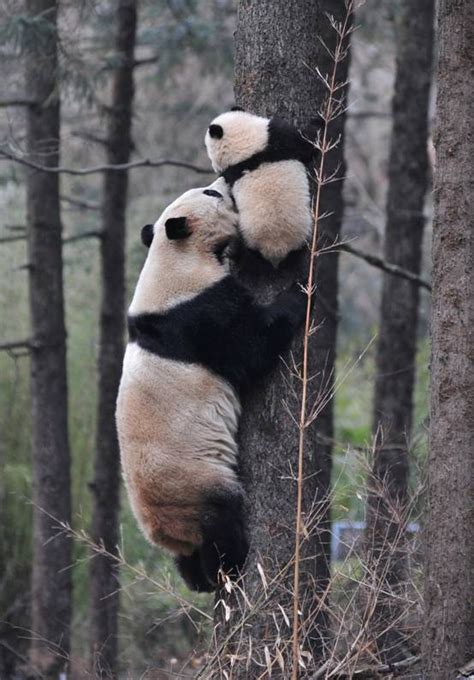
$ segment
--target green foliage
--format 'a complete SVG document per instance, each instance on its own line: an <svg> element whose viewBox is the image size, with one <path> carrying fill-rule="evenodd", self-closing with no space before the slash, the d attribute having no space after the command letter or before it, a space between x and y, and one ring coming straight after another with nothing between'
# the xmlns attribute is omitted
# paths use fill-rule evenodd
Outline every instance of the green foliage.
<svg viewBox="0 0 474 680"><path fill-rule="evenodd" d="M28 53L39 56L44 55L50 48L52 38L56 36L56 27L50 20L46 13L35 17L31 17L25 14L5 14L3 20L0 24L0 44L12 51L14 55L18 57Z"/></svg>

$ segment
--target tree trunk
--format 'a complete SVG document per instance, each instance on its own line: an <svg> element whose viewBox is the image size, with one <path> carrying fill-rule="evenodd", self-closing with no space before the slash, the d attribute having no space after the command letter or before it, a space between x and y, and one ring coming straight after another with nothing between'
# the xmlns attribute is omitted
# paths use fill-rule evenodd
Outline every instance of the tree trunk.
<svg viewBox="0 0 474 680"><path fill-rule="evenodd" d="M392 623L400 613L400 590L407 578L405 528L408 494L408 449L412 422L413 392L415 376L419 289L413 282L385 273L383 281L380 328L377 351L373 425L375 441L372 477L369 483L367 544L372 568L376 569L381 590L372 628L378 650L385 662L396 661L404 657L400 645L402 638ZM401 0L397 25L397 51L395 89L392 105L393 121L388 178L387 218L383 258L415 273L420 273L424 224L423 209L429 178L427 154L428 128L428 115L433 49L434 0Z"/></svg>
<svg viewBox="0 0 474 680"><path fill-rule="evenodd" d="M124 171L112 171L105 174L102 213L101 261L102 277L98 371L99 376L95 467L94 465L92 537L95 543L103 545L109 554L97 554L91 562L91 642L95 675L115 676L117 668L117 634L119 597L118 568L113 556L117 554L119 513L120 461L115 421L115 407L123 360L125 328L125 239L128 173ZM132 144L131 132L134 89L133 70L137 15L137 0L118 0L116 51L121 61L113 75L112 103L109 115L107 143L107 164L128 163Z"/></svg>
<svg viewBox="0 0 474 680"><path fill-rule="evenodd" d="M258 677L266 666L265 645L271 650L274 677L280 677L275 655L281 654L286 664L282 677L289 677L291 665L291 630L285 626L282 609L291 621L296 517L296 482L298 442L298 422L302 384L282 363L281 368L245 400L240 432L240 450L243 478L249 496L251 544L243 585L248 599L256 607L251 613L245 609L250 627L239 628L237 618L243 615L235 610L229 623L234 629L233 644L228 649L243 655L244 660L234 667L232 678ZM240 1L236 36L235 91L237 103L247 110L262 115L279 115L303 128L317 115L327 93L313 70L317 65L323 73L330 72L333 65L319 39L334 46L336 36L325 13L332 13L339 20L344 19L346 10L344 0L263 0L258 2ZM300 593L303 625L301 647L318 661L327 635L326 606L318 607L318 598L327 586L329 577L329 511L328 492L330 484L333 425L332 402L330 398L316 421L306 432L304 503L305 523L310 535L303 543ZM323 391L327 395L332 389L337 325L338 255L332 252L318 259L315 323L320 325L310 345L309 374L316 376L311 385L310 407ZM261 301L267 301L296 279L304 281L307 275L307 252L293 256L277 270L251 261L241 272L242 281L251 287ZM342 181L327 185L323 191L323 211L332 212L320 225L320 246L334 241L339 233L342 211ZM328 155L327 174L343 164L343 143ZM344 115L330 125L330 136L335 137L343 131ZM300 334L293 347L296 362L302 363L302 340ZM338 80L346 81L348 60L339 66ZM277 625L286 631L278 652L274 648L279 635ZM264 592L259 566L263 569L269 589Z"/></svg>
<svg viewBox="0 0 474 680"><path fill-rule="evenodd" d="M474 100L471 86L474 81L474 5L471 0L441 0L439 7L439 29L440 51L438 70L437 118L435 141L436 154L434 231L433 238L433 277L430 441L426 538L426 565L424 647L425 676L431 680L451 680L457 676L455 669L474 656L474 360L473 352L474 342L474 187L472 177L472 166L474 155Z"/></svg>
<svg viewBox="0 0 474 680"><path fill-rule="evenodd" d="M70 458L68 438L68 406L66 363L66 336L64 314L59 178L57 174L27 170L27 203L30 307L33 345L31 357L32 438L34 525L32 576L32 624L31 663L43 677L54 678L68 664L71 606L71 540L60 531L59 522L70 522L71 512L70 487ZM28 149L32 159L46 166L57 166L59 161L60 117L57 47L57 2L53 0L26 0L29 19L43 23L37 27L42 33L36 49L28 53L26 61L26 85L29 95L35 103L27 112L27 133Z"/></svg>

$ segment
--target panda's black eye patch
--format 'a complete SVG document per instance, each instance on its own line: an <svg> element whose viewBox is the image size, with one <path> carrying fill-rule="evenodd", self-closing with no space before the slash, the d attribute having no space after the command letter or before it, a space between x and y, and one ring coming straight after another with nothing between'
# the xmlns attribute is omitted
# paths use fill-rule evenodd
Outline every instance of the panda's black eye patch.
<svg viewBox="0 0 474 680"><path fill-rule="evenodd" d="M212 196L218 198L223 198L222 194L215 190L211 189L207 189L203 191L203 194L210 196Z"/></svg>
<svg viewBox="0 0 474 680"><path fill-rule="evenodd" d="M211 124L209 127L209 134L211 138L221 139L222 138L224 133L223 128L219 125L215 124Z"/></svg>
<svg viewBox="0 0 474 680"><path fill-rule="evenodd" d="M165 228L168 240L179 240L187 238L191 235L191 231L189 228L186 217L178 217L174 218L168 218L165 223Z"/></svg>

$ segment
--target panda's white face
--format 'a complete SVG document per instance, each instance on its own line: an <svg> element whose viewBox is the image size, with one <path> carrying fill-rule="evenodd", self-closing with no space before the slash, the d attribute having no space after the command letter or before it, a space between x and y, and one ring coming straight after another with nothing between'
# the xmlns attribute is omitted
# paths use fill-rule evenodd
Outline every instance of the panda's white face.
<svg viewBox="0 0 474 680"><path fill-rule="evenodd" d="M268 141L268 131L269 119L261 117L242 111L230 111L220 115L212 121L206 133L205 143L213 168L217 172L223 172L229 167L247 159L266 148Z"/></svg>
<svg viewBox="0 0 474 680"><path fill-rule="evenodd" d="M226 251L239 237L237 216L225 181L221 178L209 186L191 190L185 193L168 206L154 225L146 225L142 231L142 240L150 249L138 282L129 312L133 314L163 310L198 293L228 274L229 266Z"/></svg>
<svg viewBox="0 0 474 680"><path fill-rule="evenodd" d="M168 206L153 226L153 243L157 243L155 248L164 247L173 251L182 253L191 251L196 253L205 254L208 250L211 254L216 244L237 234L237 216L229 190L224 180L220 178L207 187L193 189L186 192Z"/></svg>

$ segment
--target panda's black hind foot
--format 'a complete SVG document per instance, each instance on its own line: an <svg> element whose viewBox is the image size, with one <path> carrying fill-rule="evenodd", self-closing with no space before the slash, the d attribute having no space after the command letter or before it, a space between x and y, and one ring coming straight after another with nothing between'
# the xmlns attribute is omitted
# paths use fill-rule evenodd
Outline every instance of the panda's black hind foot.
<svg viewBox="0 0 474 680"><path fill-rule="evenodd" d="M212 592L216 587L213 583L208 580L204 571L201 559L201 554L199 548L191 556L181 555L176 557L175 561L179 572L189 589L198 592Z"/></svg>
<svg viewBox="0 0 474 680"><path fill-rule="evenodd" d="M249 547L247 537L244 516L244 499L241 493L224 491L215 493L209 500L208 509L203 525L204 542L201 548L201 561L204 572L208 580L217 586L219 582L219 572L222 571L233 579L237 578L242 574Z"/></svg>

